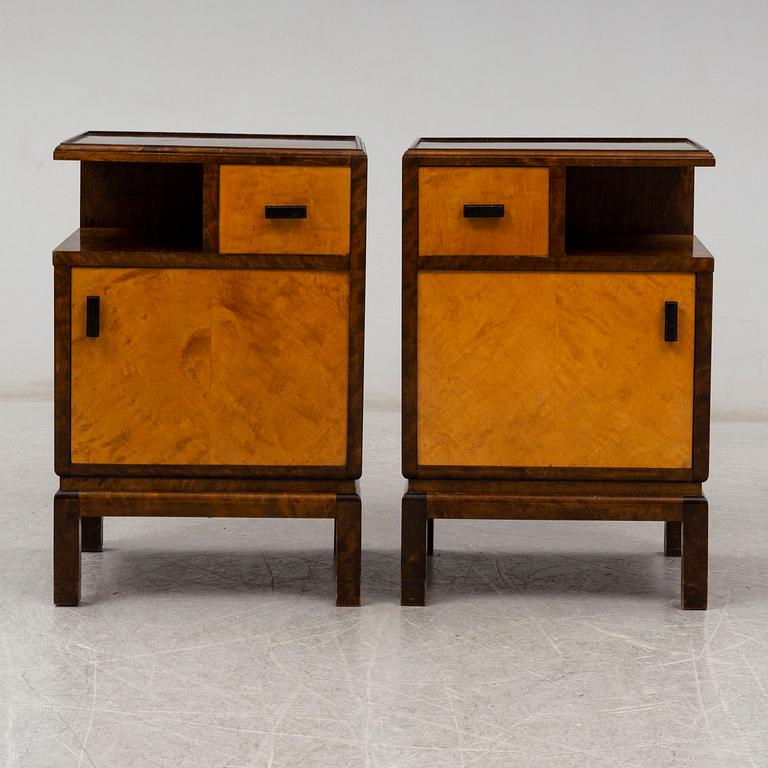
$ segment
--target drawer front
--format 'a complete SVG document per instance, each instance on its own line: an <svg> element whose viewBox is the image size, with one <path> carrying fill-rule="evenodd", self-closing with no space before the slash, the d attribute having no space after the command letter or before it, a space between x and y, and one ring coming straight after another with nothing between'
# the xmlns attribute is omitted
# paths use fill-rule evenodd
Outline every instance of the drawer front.
<svg viewBox="0 0 768 768"><path fill-rule="evenodd" d="M549 172L548 168L468 167L419 167L419 253L423 255L521 255L546 256L549 251Z"/></svg>
<svg viewBox="0 0 768 768"><path fill-rule="evenodd" d="M72 270L71 423L71 457L74 464L310 466L344 466L347 442L349 274L311 271L77 268ZM88 297L99 296L99 323L88 317Z"/></svg>
<svg viewBox="0 0 768 768"><path fill-rule="evenodd" d="M345 255L349 252L351 175L350 167L332 166L319 167L287 166L220 165L219 248L222 253Z"/></svg>
<svg viewBox="0 0 768 768"><path fill-rule="evenodd" d="M418 285L417 444L419 465L444 466L610 468L690 468L692 458L695 283L694 274L477 272L421 272ZM677 302L677 341L664 341L669 329L667 302Z"/></svg>

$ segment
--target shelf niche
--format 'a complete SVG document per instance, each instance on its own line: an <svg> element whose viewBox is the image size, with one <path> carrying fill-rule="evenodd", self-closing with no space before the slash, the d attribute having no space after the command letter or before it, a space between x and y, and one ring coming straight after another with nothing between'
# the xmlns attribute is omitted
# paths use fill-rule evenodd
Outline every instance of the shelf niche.
<svg viewBox="0 0 768 768"><path fill-rule="evenodd" d="M693 167L625 167L571 166L566 169L565 210L565 253L606 250L616 246L631 246L648 240L649 236L666 235L693 235Z"/></svg>
<svg viewBox="0 0 768 768"><path fill-rule="evenodd" d="M81 163L81 201L80 224L83 236L110 231L114 233L111 239L115 245L137 250L175 250L196 251L202 248L203 181L203 165L193 163L162 163L85 161Z"/></svg>

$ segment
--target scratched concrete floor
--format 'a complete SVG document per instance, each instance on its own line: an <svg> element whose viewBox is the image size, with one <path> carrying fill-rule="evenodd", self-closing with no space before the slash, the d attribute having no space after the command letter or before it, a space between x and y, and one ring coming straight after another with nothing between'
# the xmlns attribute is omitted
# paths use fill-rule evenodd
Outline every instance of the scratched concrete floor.
<svg viewBox="0 0 768 768"><path fill-rule="evenodd" d="M51 409L48 403L4 402L0 412L0 765L27 768L100 767L395 766L399 768L535 766L767 766L768 753L768 425L714 425L713 476L707 487L711 503L711 608L706 614L678 609L679 561L661 556L661 523L445 522L437 529L429 608L401 609L398 604L399 473L397 413L367 413L364 487L364 609L334 608L330 521L107 520L105 553L84 555L84 601L78 610L51 606Z"/></svg>

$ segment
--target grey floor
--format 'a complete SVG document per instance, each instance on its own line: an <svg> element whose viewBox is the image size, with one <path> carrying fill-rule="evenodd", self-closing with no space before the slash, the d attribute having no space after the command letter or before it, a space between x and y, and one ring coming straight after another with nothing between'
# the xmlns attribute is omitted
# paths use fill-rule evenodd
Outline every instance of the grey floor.
<svg viewBox="0 0 768 768"><path fill-rule="evenodd" d="M768 424L714 424L712 478L706 487L711 504L710 610L685 613L678 608L679 560L663 558L661 523L445 522L437 525L428 607L402 609L398 603L400 475L397 413L366 414L366 466L363 480L364 608L333 607L332 524L328 521L165 520L110 519L105 522L105 552L83 555L83 605L75 610L51 606L51 498L55 488L51 454L51 406L43 402L3 402L0 413L0 766L39 768L71 766L126 767L365 766L430 768L524 766L768 766Z"/></svg>

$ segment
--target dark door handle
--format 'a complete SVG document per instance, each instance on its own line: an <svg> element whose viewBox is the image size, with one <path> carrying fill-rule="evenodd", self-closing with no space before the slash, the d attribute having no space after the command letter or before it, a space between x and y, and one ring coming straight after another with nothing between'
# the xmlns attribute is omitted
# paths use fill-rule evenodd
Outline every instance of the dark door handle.
<svg viewBox="0 0 768 768"><path fill-rule="evenodd" d="M666 301L664 308L664 342L678 342L678 303L675 301Z"/></svg>
<svg viewBox="0 0 768 768"><path fill-rule="evenodd" d="M98 338L100 335L100 296L87 296L86 309L86 337Z"/></svg>
<svg viewBox="0 0 768 768"><path fill-rule="evenodd" d="M463 214L465 218L502 218L505 214L505 208L503 204L465 204L463 208Z"/></svg>
<svg viewBox="0 0 768 768"><path fill-rule="evenodd" d="M307 205L265 205L264 214L266 219L307 219Z"/></svg>

